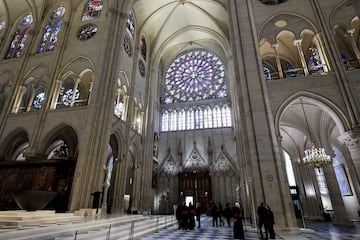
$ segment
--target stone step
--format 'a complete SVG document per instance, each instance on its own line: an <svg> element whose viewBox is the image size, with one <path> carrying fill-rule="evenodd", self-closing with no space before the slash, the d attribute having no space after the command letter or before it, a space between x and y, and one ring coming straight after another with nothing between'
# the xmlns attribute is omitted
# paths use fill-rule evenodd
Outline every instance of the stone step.
<svg viewBox="0 0 360 240"><path fill-rule="evenodd" d="M113 225L115 226L132 222L140 221L144 219L144 217L140 215L122 215L122 216L107 218L92 218L84 219L84 221L79 223L64 224L55 226L47 227L34 226L30 229L23 229L20 231L10 231L2 234L2 239L18 239L16 240L25 239L53 239L57 238L59 239L64 237L69 236L73 237L78 230L79 234L85 233L93 229L103 229L107 230L109 225ZM51 236L51 238L48 237Z"/></svg>

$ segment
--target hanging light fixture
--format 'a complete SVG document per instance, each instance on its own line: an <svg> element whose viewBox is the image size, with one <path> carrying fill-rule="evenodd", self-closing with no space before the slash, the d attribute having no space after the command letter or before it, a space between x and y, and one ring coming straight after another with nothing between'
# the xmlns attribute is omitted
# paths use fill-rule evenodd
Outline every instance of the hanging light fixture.
<svg viewBox="0 0 360 240"><path fill-rule="evenodd" d="M308 121L306 116L305 111L301 97L300 99L301 105L305 120L308 133L310 138L311 144L311 148L304 151L305 155L303 158L304 164L310 167L319 169L327 166L332 164L332 161L330 156L325 153L325 149L323 148L317 148L314 143L312 137L310 130Z"/></svg>

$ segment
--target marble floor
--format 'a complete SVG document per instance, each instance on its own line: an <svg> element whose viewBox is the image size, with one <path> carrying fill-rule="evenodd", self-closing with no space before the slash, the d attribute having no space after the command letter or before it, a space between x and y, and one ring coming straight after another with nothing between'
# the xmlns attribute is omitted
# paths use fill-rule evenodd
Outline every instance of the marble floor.
<svg viewBox="0 0 360 240"><path fill-rule="evenodd" d="M276 234L276 239L293 240L349 240L360 239L360 223L354 223L354 226L348 227L334 225L330 222L307 222L305 230L300 234L293 234L280 232ZM208 239L229 240L233 238L232 228L227 227L225 226L213 227L211 218L205 216L202 220L202 225L200 229L197 228L192 231L188 231L179 229L175 226L162 230L157 233L153 233L137 239L146 240L164 239L171 240L204 240ZM245 225L245 240L256 240L260 239L260 235L255 229ZM303 227L301 223L299 223L299 228ZM314 233L305 233L310 232L314 229Z"/></svg>

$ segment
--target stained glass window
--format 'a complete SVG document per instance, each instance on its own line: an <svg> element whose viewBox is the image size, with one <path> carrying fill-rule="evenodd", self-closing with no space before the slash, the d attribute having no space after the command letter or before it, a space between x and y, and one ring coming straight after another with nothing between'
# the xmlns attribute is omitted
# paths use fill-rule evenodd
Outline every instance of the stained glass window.
<svg viewBox="0 0 360 240"><path fill-rule="evenodd" d="M49 51L54 51L55 47L58 37L57 37L59 32L60 32L63 21L61 20L65 13L65 8L63 7L59 7L51 13L49 22L44 29L43 37L42 38L40 44L38 48L38 53Z"/></svg>
<svg viewBox="0 0 360 240"><path fill-rule="evenodd" d="M170 65L166 73L164 93L164 104L172 104L178 102L196 101L198 100L224 98L227 97L227 87L225 79L225 73L223 64L218 57L211 53L203 50L196 50L184 54L176 58Z"/></svg>
<svg viewBox="0 0 360 240"><path fill-rule="evenodd" d="M319 52L316 48L312 48L308 49L311 51L311 57L309 58L308 65L309 71L312 72L316 71L323 72L323 62L322 64L321 58Z"/></svg>
<svg viewBox="0 0 360 240"><path fill-rule="evenodd" d="M4 58L6 59L15 58L19 58L21 55L22 51L24 48L26 42L30 35L30 27L33 21L33 18L31 14L30 14L25 17L19 21L17 29L13 35L13 36L8 49Z"/></svg>
<svg viewBox="0 0 360 240"><path fill-rule="evenodd" d="M36 109L40 109L42 106L43 101L44 103L45 97L45 92L39 92L39 94L38 92L34 98L33 103L32 103L34 108Z"/></svg>
<svg viewBox="0 0 360 240"><path fill-rule="evenodd" d="M167 70L165 75L162 106L162 131L170 131L199 129L208 128L231 127L231 113L224 67L221 61L216 55L204 50L196 50L182 54L177 57L170 65ZM187 102L186 106L181 104ZM210 102L205 100L211 100Z"/></svg>
<svg viewBox="0 0 360 240"><path fill-rule="evenodd" d="M87 0L87 2L85 5L83 13L82 18L81 20L84 21L94 19L100 17L103 7L103 0Z"/></svg>
<svg viewBox="0 0 360 240"><path fill-rule="evenodd" d="M0 34L5 27L5 22L0 20Z"/></svg>
<svg viewBox="0 0 360 240"><path fill-rule="evenodd" d="M265 80L272 80L271 71L269 67L265 66L263 66L263 68L264 76Z"/></svg>
<svg viewBox="0 0 360 240"><path fill-rule="evenodd" d="M79 40L84 41L89 39L95 35L98 29L96 25L92 24L88 24L80 28L77 35Z"/></svg>
<svg viewBox="0 0 360 240"><path fill-rule="evenodd" d="M62 103L66 106L70 106L73 96L74 91L72 90L74 89L68 89L62 94L61 99ZM75 99L73 100L78 100L80 96L80 92L78 88L75 93Z"/></svg>
<svg viewBox="0 0 360 240"><path fill-rule="evenodd" d="M135 23L133 15L131 11L129 12L128 13L128 19L126 25L127 29L133 38L135 34Z"/></svg>
<svg viewBox="0 0 360 240"><path fill-rule="evenodd" d="M141 56L142 56L144 60L146 60L146 56L147 50L146 41L144 36L141 37L140 48Z"/></svg>

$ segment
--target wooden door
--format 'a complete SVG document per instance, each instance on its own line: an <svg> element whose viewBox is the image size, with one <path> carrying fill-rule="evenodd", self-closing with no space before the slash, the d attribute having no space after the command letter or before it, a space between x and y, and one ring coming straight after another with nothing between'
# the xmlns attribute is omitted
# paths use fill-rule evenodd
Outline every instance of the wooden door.
<svg viewBox="0 0 360 240"><path fill-rule="evenodd" d="M208 213L208 205L210 202L212 197L211 190L211 177L208 171L191 171L187 172L179 173L178 177L179 183L179 191L180 201L185 201L185 196L192 196L194 200L194 204L196 207L196 203L200 203L204 213Z"/></svg>

